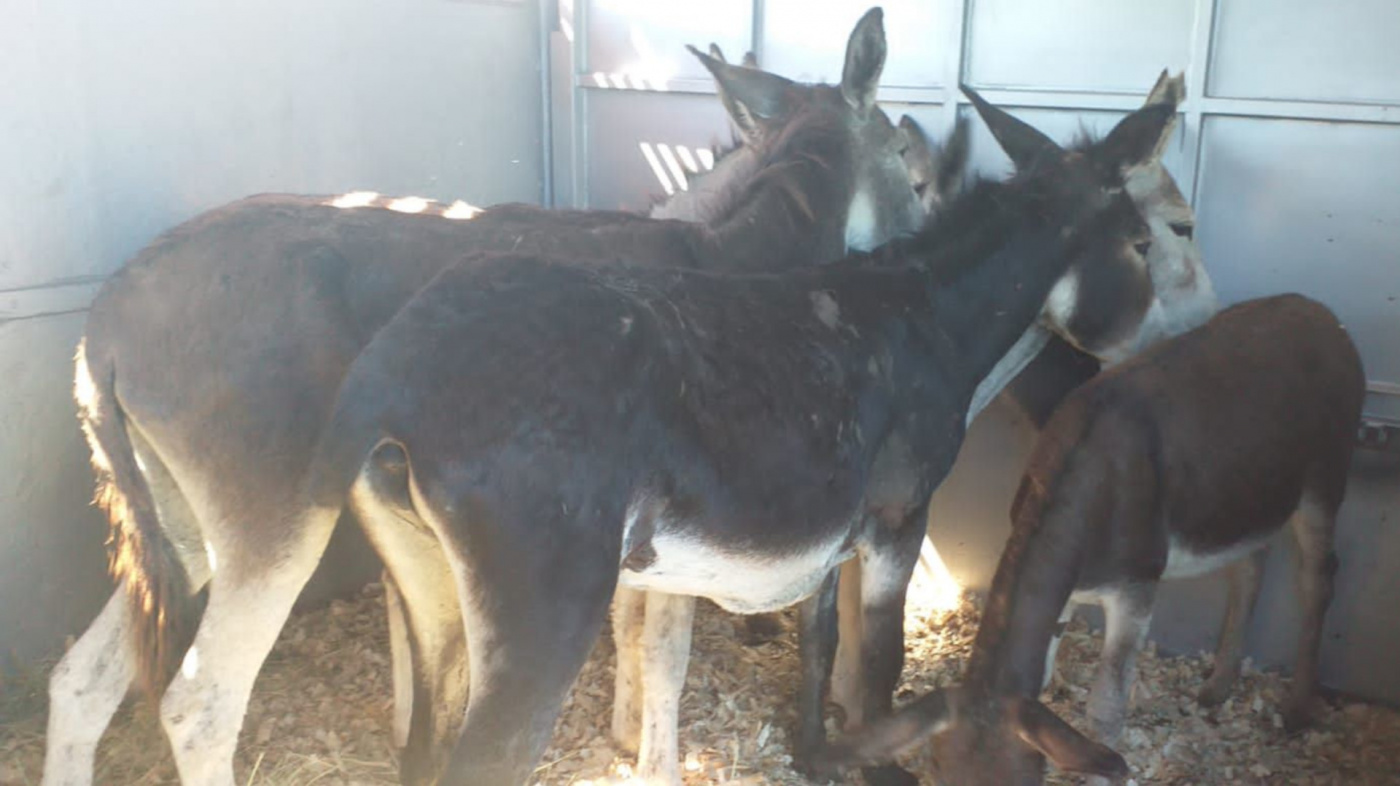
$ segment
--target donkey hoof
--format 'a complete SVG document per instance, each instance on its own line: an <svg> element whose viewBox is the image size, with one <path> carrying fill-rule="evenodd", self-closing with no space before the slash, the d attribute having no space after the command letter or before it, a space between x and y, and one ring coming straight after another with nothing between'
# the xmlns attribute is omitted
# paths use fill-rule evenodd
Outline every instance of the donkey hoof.
<svg viewBox="0 0 1400 786"><path fill-rule="evenodd" d="M1312 702L1310 698L1306 701L1290 701L1283 713L1283 728L1286 734L1292 735L1300 732L1310 727L1314 719Z"/></svg>
<svg viewBox="0 0 1400 786"><path fill-rule="evenodd" d="M863 777L868 786L918 786L918 778L911 773L896 765L886 765L886 766L866 768L862 770Z"/></svg>
<svg viewBox="0 0 1400 786"><path fill-rule="evenodd" d="M1212 679L1205 684L1199 692L1197 698L1199 705L1205 708L1214 708L1220 706L1231 696L1231 685L1223 684Z"/></svg>

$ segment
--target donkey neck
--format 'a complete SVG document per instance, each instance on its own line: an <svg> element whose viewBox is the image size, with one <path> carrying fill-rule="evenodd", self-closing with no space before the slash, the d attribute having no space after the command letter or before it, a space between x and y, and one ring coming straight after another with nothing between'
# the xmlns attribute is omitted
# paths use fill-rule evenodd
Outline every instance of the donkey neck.
<svg viewBox="0 0 1400 786"><path fill-rule="evenodd" d="M1093 517L1091 494L1059 493L1044 482L1056 483L1063 474L1054 469L1069 459L1072 440L1056 439L1055 444L1033 456L1013 505L1013 530L999 562L965 674L964 684L992 695L1037 696L1043 683L1046 653L1058 627L1060 615L1072 594L1080 572L1088 523Z"/></svg>
<svg viewBox="0 0 1400 786"><path fill-rule="evenodd" d="M649 217L657 219L673 219L713 225L732 210L736 201L756 175L764 161L752 146L740 145L722 155L715 163L713 169L690 179L681 190L668 199L655 205L649 213Z"/></svg>
<svg viewBox="0 0 1400 786"><path fill-rule="evenodd" d="M1058 221L1035 199L1006 184L982 184L940 219L937 227L912 243L923 246L919 254L935 279L931 295L933 320L957 353L949 373L959 401L970 407L979 387L1034 325L1053 286L1069 266L1069 242Z"/></svg>

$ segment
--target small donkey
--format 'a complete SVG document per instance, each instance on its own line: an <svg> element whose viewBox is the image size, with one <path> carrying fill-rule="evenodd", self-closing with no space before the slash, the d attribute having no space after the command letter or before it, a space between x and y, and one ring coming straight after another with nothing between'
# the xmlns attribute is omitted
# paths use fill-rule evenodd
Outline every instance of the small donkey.
<svg viewBox="0 0 1400 786"><path fill-rule="evenodd" d="M1264 546L1288 522L1299 545L1303 624L1285 726L1293 730L1306 723L1314 696L1320 633L1337 563L1331 546L1364 395L1364 376L1357 350L1330 310L1300 295L1282 295L1233 306L1205 325L1117 367L1077 390L1052 417L1031 458L1012 510L1014 529L997 570L962 687L936 691L833 747L825 763L834 767L886 760L925 737L933 737L938 780L961 784L1039 784L1046 756L1062 769L1116 778L1128 774L1125 762L1110 749L1064 733L1067 726L1036 700L1060 612L1071 597L1101 601L1108 619L1104 650L1089 702L1089 719L1099 742L1112 745L1122 731L1137 654L1147 634L1157 582L1161 579L1198 575L1230 564L1230 596L1213 674L1199 697L1206 705L1223 701L1238 674L1244 628L1258 592Z"/></svg>

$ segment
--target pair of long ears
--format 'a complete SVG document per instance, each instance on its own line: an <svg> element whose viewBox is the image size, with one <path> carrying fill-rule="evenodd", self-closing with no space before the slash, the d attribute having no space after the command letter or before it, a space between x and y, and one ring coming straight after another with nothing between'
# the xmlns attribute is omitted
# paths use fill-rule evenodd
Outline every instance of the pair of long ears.
<svg viewBox="0 0 1400 786"><path fill-rule="evenodd" d="M741 66L727 63L718 48L712 45L710 53L706 54L691 46L686 47L710 72L715 79L721 100L741 133L750 141L762 136L764 126L783 117L794 108L798 84L788 79L759 69L747 57ZM857 23L848 40L840 90L844 99L861 118L874 108L879 79L884 67L887 51L882 9L875 7L867 11Z"/></svg>
<svg viewBox="0 0 1400 786"><path fill-rule="evenodd" d="M966 700L958 688L930 692L892 715L869 724L856 733L832 744L820 757L819 768L831 772L844 768L892 762L901 754L949 728L958 721L959 705ZM1054 766L1063 771L1112 778L1125 778L1130 772L1126 761L1112 749L1088 739L1035 699L1027 697L1001 698L1001 717L1024 743L1044 755Z"/></svg>
<svg viewBox="0 0 1400 786"><path fill-rule="evenodd" d="M1101 140L1092 146L1093 153L1100 161L1124 170L1153 161L1160 156L1174 129L1177 108L1185 93L1182 74L1173 78L1164 70L1149 95L1144 106L1125 117ZM1059 159L1066 154L1063 148L1037 129L989 103L974 89L964 85L960 88L967 95L977 112L1019 171L1030 171L1038 165Z"/></svg>

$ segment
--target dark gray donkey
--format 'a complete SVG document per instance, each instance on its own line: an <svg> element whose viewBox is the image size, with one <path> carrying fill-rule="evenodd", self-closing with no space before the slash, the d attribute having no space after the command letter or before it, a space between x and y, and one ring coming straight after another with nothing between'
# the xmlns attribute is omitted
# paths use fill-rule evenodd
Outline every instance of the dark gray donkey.
<svg viewBox="0 0 1400 786"><path fill-rule="evenodd" d="M932 738L937 778L969 786L1041 783L1046 756L1060 768L1108 777L1127 776L1124 760L1103 745L1063 745L1069 727L1037 701L1061 613L1073 597L1103 603L1107 621L1104 649L1089 701L1089 719L1098 741L1111 746L1122 732L1139 649L1146 638L1158 581L1229 567L1230 595L1212 674L1199 698L1204 705L1222 703L1238 675L1244 631L1259 589L1265 545L1287 524L1299 545L1302 624L1291 696L1284 712L1285 728L1297 729L1307 722L1315 693L1320 635L1336 568L1332 537L1344 492L1365 390L1364 372L1356 348L1332 311L1300 295L1283 295L1235 305L1203 325L1105 373L1073 393L1051 418L1033 454L1012 509L1013 529L996 574L961 687L936 691L831 748L827 763L845 766L890 760L903 749Z"/></svg>
<svg viewBox="0 0 1400 786"><path fill-rule="evenodd" d="M359 351L409 298L440 271L475 250L506 249L561 255L587 265L623 260L652 265L715 269L804 266L835 260L850 246L863 247L916 228L922 214L900 157L901 139L874 99L886 49L881 13L873 8L852 32L841 86L809 86L701 56L753 138L696 188L688 210L710 220L703 225L611 213L557 213L519 205L475 213L463 204L443 209L408 199L363 206L375 200L263 195L215 210L164 234L108 282L93 305L77 365L76 391L113 530L113 572L122 586L53 673L45 784L89 784L96 742L130 684L141 676L157 691L176 662L181 668L162 699L161 715L183 781L232 785L232 756L253 679L334 528L299 509L296 483L309 461L341 381ZM447 571L441 560L413 579L391 569L409 604L415 662L437 691L414 703L426 739L453 734L466 686L464 649L455 591L433 582ZM208 604L187 654L177 628L195 618L181 607L207 586ZM456 629L437 624L455 615Z"/></svg>
<svg viewBox="0 0 1400 786"><path fill-rule="evenodd" d="M1009 184L980 183L921 234L835 265L768 276L592 267L518 254L478 256L444 272L385 325L353 363L309 475L301 530L324 531L350 502L381 550L431 535L441 547L466 619L471 692L464 726L452 744L426 750L410 741L403 768L407 783L518 784L526 779L547 740L559 706L603 624L615 587L711 598L733 612L763 611L814 598L807 607L830 609L835 566L854 556L861 558L867 718L886 715L901 665L904 592L922 541L928 496L950 466L962 438L968 404L981 380L1037 318L1085 346L1104 346L1135 334L1154 296L1144 257L1150 233L1123 188L1123 171L1150 158L1172 110L1152 105L1129 116L1105 140L1072 153L968 92L1021 171ZM396 578L414 571L424 554L412 546L385 558Z"/></svg>

